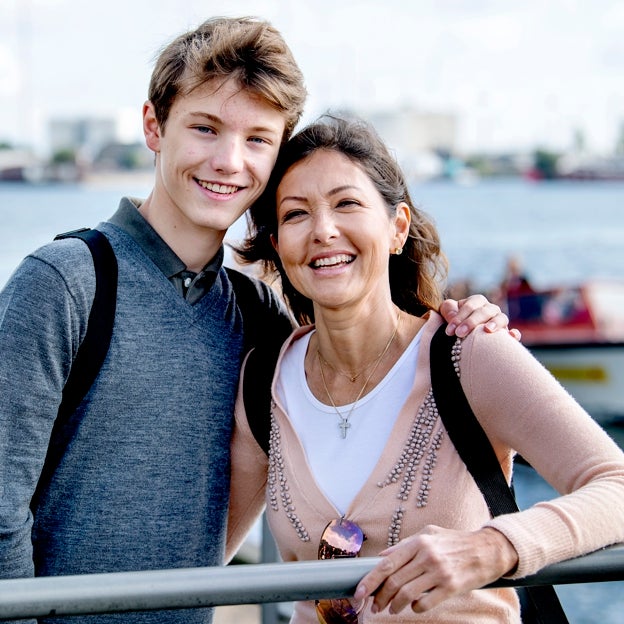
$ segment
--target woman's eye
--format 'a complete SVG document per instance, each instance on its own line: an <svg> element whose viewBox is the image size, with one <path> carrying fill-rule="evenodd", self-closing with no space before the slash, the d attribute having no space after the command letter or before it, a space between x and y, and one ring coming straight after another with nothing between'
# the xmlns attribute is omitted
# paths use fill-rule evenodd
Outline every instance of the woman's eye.
<svg viewBox="0 0 624 624"><path fill-rule="evenodd" d="M340 201L336 204L337 206L338 207L349 207L360 206L359 202L353 199L345 199Z"/></svg>
<svg viewBox="0 0 624 624"><path fill-rule="evenodd" d="M302 216L305 215L305 211L301 210L291 210L282 216L281 221L283 223L287 222Z"/></svg>
<svg viewBox="0 0 624 624"><path fill-rule="evenodd" d="M251 137L249 140L252 142L260 144L268 144L269 142L268 140L262 137Z"/></svg>

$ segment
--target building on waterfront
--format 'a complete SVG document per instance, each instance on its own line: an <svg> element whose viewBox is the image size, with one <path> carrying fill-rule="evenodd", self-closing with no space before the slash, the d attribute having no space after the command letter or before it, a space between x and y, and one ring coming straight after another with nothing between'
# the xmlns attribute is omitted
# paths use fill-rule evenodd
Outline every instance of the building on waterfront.
<svg viewBox="0 0 624 624"><path fill-rule="evenodd" d="M423 112L410 107L406 107L398 110L379 112L368 115L369 119L386 142L398 150L408 152L414 152L431 151L450 155L456 151L457 133L457 118L454 114L437 112Z"/></svg>
<svg viewBox="0 0 624 624"><path fill-rule="evenodd" d="M459 166L458 160L454 157L457 144L458 123L456 114L440 112L427 112L410 107L404 107L396 110L381 111L367 114L366 118L372 123L386 143L394 152L408 177L414 179L423 179L452 176L455 172L450 170L450 167Z"/></svg>
<svg viewBox="0 0 624 624"><path fill-rule="evenodd" d="M48 128L51 153L56 154L67 151L72 152L82 160L91 162L105 146L115 142L117 129L115 120L111 118L72 118L68 119L51 119Z"/></svg>
<svg viewBox="0 0 624 624"><path fill-rule="evenodd" d="M27 148L7 148L0 149L0 181L22 181L26 180L31 172L39 170L41 163L33 151Z"/></svg>

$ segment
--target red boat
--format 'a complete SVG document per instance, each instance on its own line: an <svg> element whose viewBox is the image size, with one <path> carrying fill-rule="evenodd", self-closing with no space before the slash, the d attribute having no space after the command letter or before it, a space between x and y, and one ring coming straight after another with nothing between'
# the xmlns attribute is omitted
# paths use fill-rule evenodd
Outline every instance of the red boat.
<svg viewBox="0 0 624 624"><path fill-rule="evenodd" d="M624 421L624 281L603 281L595 280L581 286L535 291L527 285L507 295L507 312L510 319L510 326L517 328L522 332L522 341L583 406L595 419L604 424L615 421Z"/></svg>

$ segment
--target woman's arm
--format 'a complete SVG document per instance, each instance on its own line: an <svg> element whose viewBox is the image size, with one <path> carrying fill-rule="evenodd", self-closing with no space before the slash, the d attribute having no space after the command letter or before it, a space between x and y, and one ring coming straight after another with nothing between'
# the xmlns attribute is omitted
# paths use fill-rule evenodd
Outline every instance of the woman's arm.
<svg viewBox="0 0 624 624"><path fill-rule="evenodd" d="M230 501L228 512L228 525L226 549L226 562L229 562L239 549L252 526L260 516L264 508L265 502L265 490L267 478L268 459L265 453L255 440L248 423L245 411L242 391L244 374L245 370L243 365L235 411L235 424L231 444L231 468ZM271 418L267 412L266 419Z"/></svg>

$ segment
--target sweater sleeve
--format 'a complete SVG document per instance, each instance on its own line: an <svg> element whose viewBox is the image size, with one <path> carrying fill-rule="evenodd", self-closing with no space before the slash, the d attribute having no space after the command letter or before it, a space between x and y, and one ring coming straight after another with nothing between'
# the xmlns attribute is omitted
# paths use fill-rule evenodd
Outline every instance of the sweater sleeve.
<svg viewBox="0 0 624 624"><path fill-rule="evenodd" d="M32 519L30 504L45 458L53 424L57 414L63 387L71 366L71 362L86 328L86 316L81 313L93 297L94 281L79 293L71 293L63 273L53 266L44 249L44 253L27 257L16 270L0 295L0 441L0 578L31 577L34 573L31 537ZM69 264L79 263L82 251L76 248ZM85 245L78 241L78 245L88 251ZM88 284L90 279L76 280Z"/></svg>
<svg viewBox="0 0 624 624"><path fill-rule="evenodd" d="M256 441L250 428L245 411L242 390L245 371L243 366L235 410L235 423L231 446L231 470L230 501L228 513L228 529L226 549L226 562L229 562L239 549L252 526L262 513L265 503L265 490L267 479L268 459L265 453Z"/></svg>
<svg viewBox="0 0 624 624"><path fill-rule="evenodd" d="M624 454L610 437L578 404L549 372L521 345L501 332L489 335L481 331L476 331L464 341L461 358L461 374L462 384L473 409L496 449L511 448L520 453L561 496L550 501L539 502L527 510L494 518L486 524L500 531L511 541L518 553L519 564L512 577L519 578L534 573L546 565L587 553L608 545L624 541Z"/></svg>

